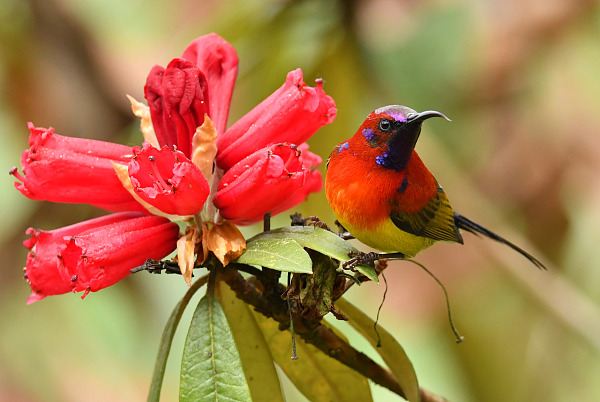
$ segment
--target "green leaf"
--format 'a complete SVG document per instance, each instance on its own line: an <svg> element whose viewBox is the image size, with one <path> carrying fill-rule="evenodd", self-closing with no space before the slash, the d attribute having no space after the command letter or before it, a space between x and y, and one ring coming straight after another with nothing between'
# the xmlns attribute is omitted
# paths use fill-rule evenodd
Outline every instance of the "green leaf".
<svg viewBox="0 0 600 402"><path fill-rule="evenodd" d="M292 239L304 247L311 249L342 262L349 259L348 253L352 251L359 251L349 243L330 231L320 228L312 226L291 226L276 229L261 233L248 240L248 243L261 239ZM369 265L358 265L355 269L375 282L379 282L378 277L373 267Z"/></svg>
<svg viewBox="0 0 600 402"><path fill-rule="evenodd" d="M265 401L280 402L284 401L279 380L268 345L262 333L250 311L248 305L236 297L234 293L225 282L219 281L216 286L215 292L220 301L224 312L227 318L239 352L242 364L253 401Z"/></svg>
<svg viewBox="0 0 600 402"><path fill-rule="evenodd" d="M211 400L252 401L239 355L225 315L217 298L205 296L200 301L194 313L184 347L180 380L180 401L204 401Z"/></svg>
<svg viewBox="0 0 600 402"><path fill-rule="evenodd" d="M208 274L195 281L183 297L177 304L173 310L166 324L162 334L154 369L153 376L147 402L158 402L160 399L160 395L167 362L175 332L180 321L182 315L189 302L198 289L207 283Z"/></svg>
<svg viewBox="0 0 600 402"><path fill-rule="evenodd" d="M263 333L273 357L277 363L302 394L311 401L334 401L347 402L362 401L368 402L372 400L370 387L366 378L343 364L327 355L312 345L305 343L300 337L296 338L298 360L292 360L291 335L289 331L280 331L278 323L272 319L269 319L258 313L250 311Z"/></svg>
<svg viewBox="0 0 600 402"><path fill-rule="evenodd" d="M377 347L377 335L374 329L374 321L353 305L341 297L336 302L336 307L349 318L348 322L370 342L383 359L398 381L405 394L407 400L411 402L418 402L420 397L418 381L412 364L401 345L396 341L392 335L380 326L377 327L381 340L381 347Z"/></svg>
<svg viewBox="0 0 600 402"><path fill-rule="evenodd" d="M298 242L288 238L259 238L247 241L247 247L244 252L235 262L243 264L253 265L257 265L280 271L296 273L312 273L312 262L308 254Z"/></svg>

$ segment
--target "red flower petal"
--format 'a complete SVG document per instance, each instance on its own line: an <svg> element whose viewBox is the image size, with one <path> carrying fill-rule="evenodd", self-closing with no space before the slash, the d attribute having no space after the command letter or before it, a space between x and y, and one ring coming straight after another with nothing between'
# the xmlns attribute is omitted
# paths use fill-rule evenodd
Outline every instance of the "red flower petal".
<svg viewBox="0 0 600 402"><path fill-rule="evenodd" d="M315 170L313 171L307 172L305 182L299 190L297 191L289 198L276 207L271 211L273 216L293 208L304 201L310 193L318 192L322 189L323 185L322 175L320 171Z"/></svg>
<svg viewBox="0 0 600 402"><path fill-rule="evenodd" d="M32 288L32 293L27 302L29 304L50 295L62 294L72 291L74 285L72 279L63 268L60 253L66 246L64 236L76 236L87 231L103 226L115 224L125 220L145 216L136 212L124 212L105 216L50 231L30 228L26 231L31 237L23 242L24 246L29 249L25 271L25 276Z"/></svg>
<svg viewBox="0 0 600 402"><path fill-rule="evenodd" d="M301 68L289 73L283 86L277 90L227 130L224 135L220 135L217 142L218 148L217 163L219 167L225 170L229 169L239 161L256 150L267 146L271 144L285 142L295 144L301 144L316 132L320 127L333 121L337 112L333 99L322 90L322 80L317 80L317 88L308 87L304 82Z"/></svg>
<svg viewBox="0 0 600 402"><path fill-rule="evenodd" d="M185 216L195 214L202 209L210 191L207 181L199 168L195 165L181 152L171 150L166 146L159 150L144 142L143 148L134 147L134 155L129 164L129 173L133 187L137 194L145 201L168 214Z"/></svg>
<svg viewBox="0 0 600 402"><path fill-rule="evenodd" d="M171 61L165 69L156 65L149 74L145 87L145 96L148 101L154 130L160 145L175 147L189 157L191 150L191 139L197 128L202 125L205 113L209 113L208 88L205 76L198 67L191 62L177 57Z"/></svg>
<svg viewBox="0 0 600 402"><path fill-rule="evenodd" d="M209 115L215 124L218 133L222 135L225 131L233 89L238 72L238 57L236 51L229 43L219 36L213 33L198 38L190 43L181 57L197 65L205 76L208 84L210 111Z"/></svg>
<svg viewBox="0 0 600 402"><path fill-rule="evenodd" d="M271 211L273 216L288 210L303 202L309 194L320 191L323 186L322 173L315 169L322 163L322 158L316 154L308 151L308 144L304 143L297 148L301 151L301 159L304 166L307 170L305 177L305 181L301 188L297 191L289 198Z"/></svg>
<svg viewBox="0 0 600 402"><path fill-rule="evenodd" d="M54 133L54 129L36 128L30 122L28 126L31 133L29 139L30 149L23 151L21 163L24 175L20 175L15 169L10 172L21 182L15 182L15 187L30 199L70 203L86 203L112 211L146 211L127 191L116 175L111 161L127 164L133 155L131 147L100 141L62 136Z"/></svg>
<svg viewBox="0 0 600 402"><path fill-rule="evenodd" d="M296 148L301 151L301 155L302 161L305 167L310 169L315 168L322 163L322 158L318 155L309 151L308 152L309 146L307 143L303 143Z"/></svg>
<svg viewBox="0 0 600 402"><path fill-rule="evenodd" d="M218 187L214 200L215 206L220 209L222 216L239 224L249 224L260 220L266 212L272 211L279 205L294 195L304 183L306 171L303 166L296 147L283 144L276 144L260 150L247 157L231 168L223 177Z"/></svg>
<svg viewBox="0 0 600 402"><path fill-rule="evenodd" d="M129 274L131 269L144 263L145 259L162 259L175 249L179 231L179 226L165 218L154 216L138 216L111 224L100 226L73 236L63 237L67 245L60 252L65 271L65 276L70 277L73 284L73 291L85 291L84 298L90 290L94 292L114 284Z"/></svg>
<svg viewBox="0 0 600 402"><path fill-rule="evenodd" d="M26 304L30 304L49 295L61 294L69 292L72 288L70 280L65 280L60 274L60 260L58 256L60 248L65 245L53 237L51 232L29 228L26 233L33 236L23 244L31 250L27 256L25 271L25 277L29 282L32 288L32 292Z"/></svg>

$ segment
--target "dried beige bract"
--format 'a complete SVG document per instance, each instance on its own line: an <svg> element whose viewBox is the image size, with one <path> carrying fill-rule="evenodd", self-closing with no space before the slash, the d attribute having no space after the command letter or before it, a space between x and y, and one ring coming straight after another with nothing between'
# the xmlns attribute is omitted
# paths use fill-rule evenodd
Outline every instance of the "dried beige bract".
<svg viewBox="0 0 600 402"><path fill-rule="evenodd" d="M207 114L205 114L204 123L196 129L196 131L192 139L192 150L191 159L194 164L200 168L208 182L209 186L212 184L213 170L215 158L217 151L216 138L217 140L217 131L212 121Z"/></svg>
<svg viewBox="0 0 600 402"><path fill-rule="evenodd" d="M218 224L213 224L209 230L206 241L207 241L208 250L213 252L220 262L225 266L230 262L236 259L242 254L246 247L246 242L244 237L237 227L231 222L225 221Z"/></svg>
<svg viewBox="0 0 600 402"><path fill-rule="evenodd" d="M127 96L132 106L132 110L135 116L141 118L140 127L145 141L151 144L154 148L160 149L160 146L154 130L154 128L151 119L150 110L148 106L138 101L134 98L128 95Z"/></svg>
<svg viewBox="0 0 600 402"><path fill-rule="evenodd" d="M196 225L192 226L188 226L185 233L177 242L177 261L182 275L188 286L191 286L191 280L195 262L196 247L201 242L203 237L202 232Z"/></svg>

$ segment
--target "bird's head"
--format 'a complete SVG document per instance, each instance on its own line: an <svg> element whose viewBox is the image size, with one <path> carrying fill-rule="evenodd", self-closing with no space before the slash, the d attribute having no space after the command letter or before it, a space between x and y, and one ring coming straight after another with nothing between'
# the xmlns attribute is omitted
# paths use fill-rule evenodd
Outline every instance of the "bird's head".
<svg viewBox="0 0 600 402"><path fill-rule="evenodd" d="M419 113L412 109L405 106L395 105L380 107L371 113L363 123L352 139L352 146L361 149L364 156L374 159L377 165L398 171L403 170L407 165L420 134L423 121L433 117L440 117L450 120L443 114L436 111L425 111Z"/></svg>

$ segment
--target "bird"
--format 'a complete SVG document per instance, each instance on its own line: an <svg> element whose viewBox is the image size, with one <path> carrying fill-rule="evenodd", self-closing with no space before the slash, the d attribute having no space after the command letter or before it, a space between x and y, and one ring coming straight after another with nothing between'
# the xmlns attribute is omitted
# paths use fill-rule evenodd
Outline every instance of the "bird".
<svg viewBox="0 0 600 402"><path fill-rule="evenodd" d="M464 243L461 230L492 239L511 248L526 258L538 268L545 269L545 265L525 250L481 225L454 211L445 192L414 149L420 134L423 122L428 119L438 117L451 121L443 113L432 110L417 112L409 107L398 105L389 105L374 110L365 120L353 136L335 146L327 162L327 170L325 182L326 197L340 225L358 240L380 252L349 254L350 259L344 262L344 267L352 268L358 264L372 263L380 259L409 259L438 242Z"/></svg>

